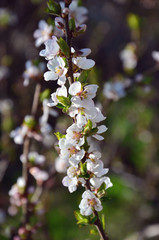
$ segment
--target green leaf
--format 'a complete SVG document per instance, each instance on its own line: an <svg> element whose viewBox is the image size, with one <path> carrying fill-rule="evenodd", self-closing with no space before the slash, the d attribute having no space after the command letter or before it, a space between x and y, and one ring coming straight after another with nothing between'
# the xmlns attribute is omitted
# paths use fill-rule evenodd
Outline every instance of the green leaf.
<svg viewBox="0 0 159 240"><path fill-rule="evenodd" d="M138 30L140 27L140 20L138 16L136 14L130 13L127 18L127 22L129 27L130 27L130 29L134 30Z"/></svg>
<svg viewBox="0 0 159 240"><path fill-rule="evenodd" d="M51 94L50 89L45 89L40 95L40 100L42 103L44 99L49 99L50 97L50 92Z"/></svg>
<svg viewBox="0 0 159 240"><path fill-rule="evenodd" d="M61 7L59 3L57 3L53 0L49 0L47 3L48 9L51 11L49 12L55 15L58 15L58 17L61 13Z"/></svg>
<svg viewBox="0 0 159 240"><path fill-rule="evenodd" d="M88 225L89 223L89 217L83 216L79 211L75 211L74 213L75 217L77 220L77 224L84 225Z"/></svg>
<svg viewBox="0 0 159 240"><path fill-rule="evenodd" d="M59 132L55 132L54 134L57 138L59 141L61 138L65 138L65 135L64 135Z"/></svg>
<svg viewBox="0 0 159 240"><path fill-rule="evenodd" d="M92 129L92 121L89 119L87 123L84 128L83 133L85 136L86 134L87 136L88 132L89 134Z"/></svg>
<svg viewBox="0 0 159 240"><path fill-rule="evenodd" d="M82 72L79 77L78 79L79 83L80 81L82 85L86 84L88 77L88 73L89 75L90 70L86 70L82 71Z"/></svg>
<svg viewBox="0 0 159 240"><path fill-rule="evenodd" d="M60 96L56 96L60 104L61 103L63 106L68 107L71 105L71 102L69 98L68 97Z"/></svg>
<svg viewBox="0 0 159 240"><path fill-rule="evenodd" d="M70 19L69 24L69 28L72 32L73 31L76 29L75 21L73 17L72 19Z"/></svg>
<svg viewBox="0 0 159 240"><path fill-rule="evenodd" d="M80 162L80 171L82 175L86 175L87 173L87 163L86 162L84 163Z"/></svg>
<svg viewBox="0 0 159 240"><path fill-rule="evenodd" d="M69 57L70 51L69 47L65 40L63 38L59 38L57 42L63 54L67 57Z"/></svg>
<svg viewBox="0 0 159 240"><path fill-rule="evenodd" d="M105 218L104 214L102 214L101 219L102 224L104 231L105 229Z"/></svg>
<svg viewBox="0 0 159 240"><path fill-rule="evenodd" d="M57 108L62 109L65 107L61 104L59 102L56 106Z"/></svg>
<svg viewBox="0 0 159 240"><path fill-rule="evenodd" d="M97 216L92 216L91 218L90 216L89 224L94 225L97 220Z"/></svg>
<svg viewBox="0 0 159 240"><path fill-rule="evenodd" d="M98 129L97 127L92 129L91 130L87 135L87 137L91 136L97 133Z"/></svg>

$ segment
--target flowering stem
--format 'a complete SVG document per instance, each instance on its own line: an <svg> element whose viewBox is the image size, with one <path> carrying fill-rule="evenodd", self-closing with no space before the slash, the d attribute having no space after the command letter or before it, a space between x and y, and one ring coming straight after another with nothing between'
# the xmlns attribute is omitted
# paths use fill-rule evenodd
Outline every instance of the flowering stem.
<svg viewBox="0 0 159 240"><path fill-rule="evenodd" d="M23 207L24 219L24 224L28 223L29 221L29 208L28 210L29 204L29 200L27 198L27 192L29 184L29 178L28 161L28 156L30 148L31 142L31 137L30 139L27 135L24 141L23 150L23 154L24 156L26 161L23 162L23 177L25 181L26 184L25 185L24 194L26 198L26 202ZM31 113L33 117L34 117L37 111L39 99L40 92L41 86L40 84L37 84L35 90L33 101ZM29 240L29 235L28 238Z"/></svg>
<svg viewBox="0 0 159 240"><path fill-rule="evenodd" d="M68 72L69 76L68 78L70 86L74 81L73 72L72 59L71 52L72 42L71 44L72 40L72 34L69 28L69 19L68 14L67 14L64 19L65 20L66 36L66 41L69 47L69 57L67 58L68 64L69 68L68 66ZM65 6L66 8L70 6L69 5L68 3L65 3Z"/></svg>
<svg viewBox="0 0 159 240"><path fill-rule="evenodd" d="M94 224L96 227L102 240L109 240L108 236L105 234L107 233L105 233L100 220L99 217L98 213L95 209L93 212L94 214L97 218L96 222ZM85 186L86 190L90 190L91 192L91 189L90 184L88 179L87 178Z"/></svg>
<svg viewBox="0 0 159 240"><path fill-rule="evenodd" d="M99 218L98 212L94 210L94 213L97 218L96 222L94 224L96 227L102 240L109 240L108 236L106 235L103 228Z"/></svg>

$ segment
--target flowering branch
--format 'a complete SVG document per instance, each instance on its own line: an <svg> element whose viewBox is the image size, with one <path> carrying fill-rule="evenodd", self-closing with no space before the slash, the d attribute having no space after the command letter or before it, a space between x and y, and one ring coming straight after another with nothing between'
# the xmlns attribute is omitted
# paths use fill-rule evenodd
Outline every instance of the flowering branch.
<svg viewBox="0 0 159 240"><path fill-rule="evenodd" d="M65 0L65 3L62 2L58 3L52 0L48 0L48 12L58 17L55 18L55 27L53 37L44 42L45 48L40 53L48 62L47 66L49 71L44 73L44 78L46 81L53 80L57 80L57 84L61 86L50 96L52 100L48 105L52 107L56 106L69 115L73 119L73 124L66 130L66 134L64 135L59 132L55 133L59 141L59 147L60 155L55 168L61 172L67 172L67 176L63 178L62 183L71 193L77 190L77 187L81 185L86 189L82 195L82 199L79 206L80 212L76 211L75 215L80 225L95 225L100 235L103 240L108 240L98 214L103 208L100 199L106 195L106 189L112 186L110 179L104 175L109 171L108 169L104 168L103 163L100 159L102 155L93 147L92 140L92 136L98 140L103 140L104 138L100 135L108 129L103 125L97 125L105 119L99 108L95 106L93 99L96 95L98 86L94 84L88 84L87 81L89 70L95 65L95 61L86 58L91 52L91 50L86 48L79 50L74 49L71 42L73 37L76 37L86 30L86 25L82 23L86 20L87 9L81 6L78 6L77 0ZM69 80L69 89L64 85ZM65 37L66 41L60 37Z"/></svg>

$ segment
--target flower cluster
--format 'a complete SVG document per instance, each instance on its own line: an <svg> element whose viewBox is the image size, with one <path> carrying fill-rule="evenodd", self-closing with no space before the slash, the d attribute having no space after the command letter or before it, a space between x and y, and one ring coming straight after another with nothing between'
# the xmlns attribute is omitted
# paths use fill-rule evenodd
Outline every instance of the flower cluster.
<svg viewBox="0 0 159 240"><path fill-rule="evenodd" d="M105 176L108 172L101 160L101 153L92 147L90 138L95 137L98 141L105 139L100 135L108 129L105 125L100 124L105 118L100 109L95 104L93 99L95 98L98 87L96 84L88 84L87 79L88 71L95 65L95 61L86 57L91 53L91 50L87 48L76 50L72 47L69 51L70 47L64 39L60 38L54 34L51 38L44 42L45 48L40 51L40 56L44 57L48 61L47 66L48 70L44 74L44 78L47 82L51 80L56 81L59 86L55 92L51 94L51 100L47 106L60 108L72 118L73 122L71 126L66 131L65 136L57 131L56 135L59 141L58 145L60 154L55 164L56 170L60 172L67 172L67 176L64 177L62 181L63 185L68 188L69 192L74 192L80 185L84 187L85 191L82 196L82 200L79 206L80 208L80 213L85 216L89 216L96 211L102 211L101 199L105 194L106 189L112 186L112 184L109 178ZM87 9L78 5L77 0L72 0L68 6L61 3L56 5L60 9L58 13L59 16L55 18L55 26L64 32L67 37L70 32L72 37L78 36L77 32L82 30L86 17ZM67 21L73 25L71 30L67 28ZM51 11L52 8L48 5ZM72 72L70 74L70 68ZM68 87L68 81L70 86Z"/></svg>

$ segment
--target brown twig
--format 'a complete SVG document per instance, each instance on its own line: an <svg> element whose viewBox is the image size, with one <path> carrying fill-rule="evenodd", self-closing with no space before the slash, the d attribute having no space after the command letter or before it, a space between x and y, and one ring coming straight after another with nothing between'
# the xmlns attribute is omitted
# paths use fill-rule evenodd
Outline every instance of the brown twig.
<svg viewBox="0 0 159 240"><path fill-rule="evenodd" d="M27 198L27 193L29 185L29 177L28 160L28 155L30 150L31 140L32 139L27 136L26 135L24 142L23 149L23 153L25 160L23 164L23 177L25 181L26 185L25 184L24 195L26 198L26 202L23 207L24 221L23 219L24 224L27 224L29 221L30 216L29 209L29 200ZM35 117L37 111L41 86L40 84L37 84L35 89L33 101L31 113L32 116ZM27 240L30 240L30 236L27 236Z"/></svg>
<svg viewBox="0 0 159 240"><path fill-rule="evenodd" d="M71 54L72 40L72 34L69 28L69 20L68 13L64 18L65 22L66 36L66 41L69 47L69 55L67 59L69 68L68 69L68 73L69 77L68 78L70 86L74 81L73 72L72 58ZM67 2L65 2L65 7L67 8L69 7L69 3Z"/></svg>

